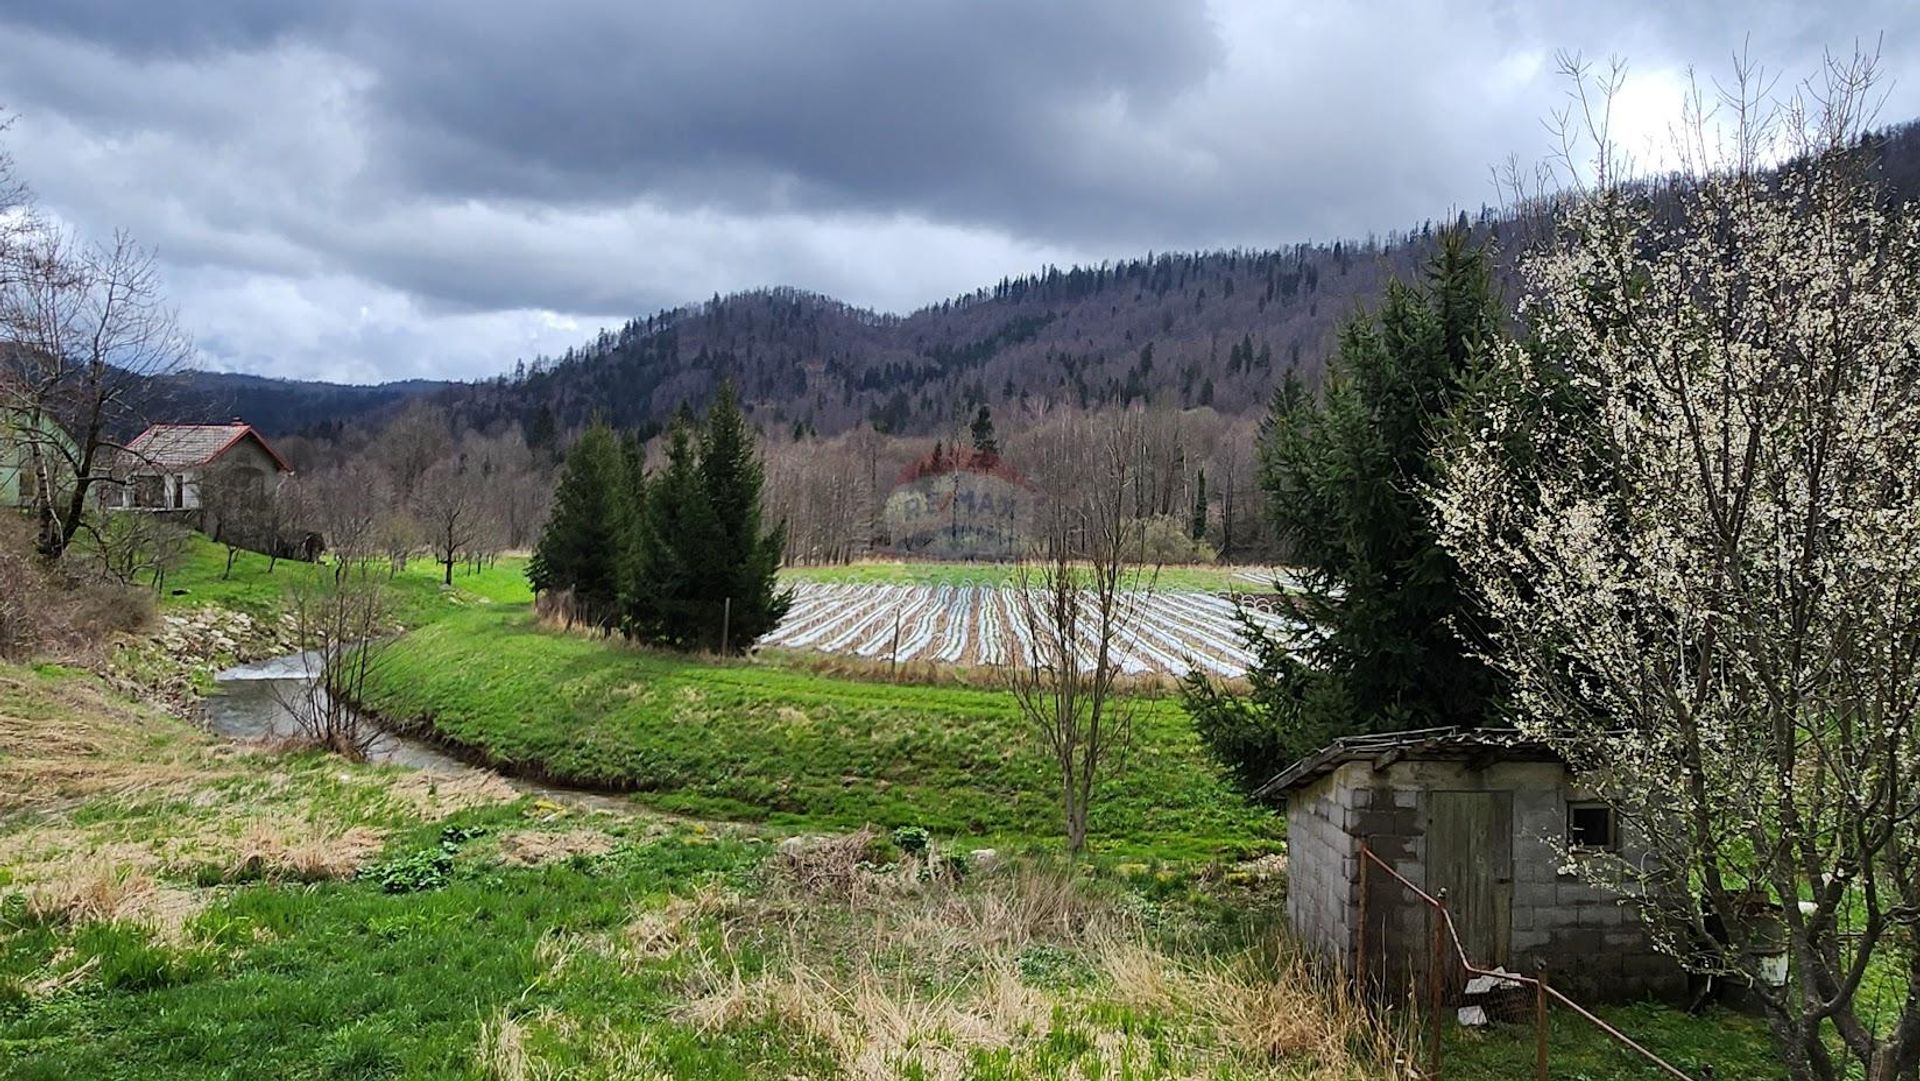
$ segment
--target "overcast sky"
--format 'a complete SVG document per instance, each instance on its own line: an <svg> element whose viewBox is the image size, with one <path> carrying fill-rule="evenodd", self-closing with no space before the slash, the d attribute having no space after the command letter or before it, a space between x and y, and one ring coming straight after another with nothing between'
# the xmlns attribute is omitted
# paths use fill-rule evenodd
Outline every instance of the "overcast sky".
<svg viewBox="0 0 1920 1081"><path fill-rule="evenodd" d="M1550 145L1540 121L1561 100L1552 57L1559 48L1631 61L1624 119L1649 147L1677 110L1685 67L1721 74L1744 38L1752 56L1793 75L1812 71L1822 51L1880 37L1893 86L1884 119L1920 116L1920 8L1910 3L1366 2L1259 0L405 0L9 0L0 11L0 103L16 120L4 139L45 209L89 235L125 227L161 252L171 292L208 368L353 381L490 375L637 314L758 285L794 285L896 313L1039 266L1134 256L1151 249L1273 245L1382 231L1497 200L1488 169L1512 153L1537 160Z"/></svg>

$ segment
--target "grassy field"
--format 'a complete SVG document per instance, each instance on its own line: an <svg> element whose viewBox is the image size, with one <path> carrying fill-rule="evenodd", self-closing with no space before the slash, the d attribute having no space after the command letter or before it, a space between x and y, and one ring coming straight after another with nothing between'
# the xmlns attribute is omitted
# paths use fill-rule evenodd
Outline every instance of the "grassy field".
<svg viewBox="0 0 1920 1081"><path fill-rule="evenodd" d="M1003 691L871 683L755 664L724 664L642 652L537 628L524 608L502 607L457 612L407 636L386 654L367 705L392 721L428 721L436 732L509 767L590 786L634 791L648 805L667 810L812 828L921 826L940 833L1018 845L1057 835L1057 804L1046 762ZM1100 792L1092 823L1096 843L1113 852L1172 858L1206 858L1272 851L1283 832L1271 811L1246 805L1216 777L1176 701L1140 700L1134 738L1123 768Z"/></svg>
<svg viewBox="0 0 1920 1081"><path fill-rule="evenodd" d="M868 834L781 846L753 830L573 809L520 797L482 774L436 777L216 746L178 722L116 698L83 673L0 665L0 1078L823 1078L851 1076L1344 1078L1376 1077L1384 1045L1267 936L1272 895L1243 880L1230 899L1175 875L1092 878L1033 861L969 870Z"/></svg>
<svg viewBox="0 0 1920 1081"><path fill-rule="evenodd" d="M1051 789L1002 692L864 682L774 667L671 658L534 628L518 565L458 576L452 591L421 563L396 578L409 626L377 693L384 709L422 716L502 760L639 791L629 810L529 798L481 770L432 775L224 745L72 668L0 664L0 1078L623 1078L1338 1079L1405 1077L1409 1034L1367 1018L1288 944L1283 917L1285 878L1278 848L1280 819L1242 804L1217 782L1172 702L1146 701L1126 772L1102 792L1093 860L1061 866ZM1713 1062L1722 1077L1777 1078L1762 1030L1746 1018L1695 1019L1648 1005L1606 1014L1678 1062ZM228 607L274 619L286 576L316 570L247 556L222 580L223 551L202 543L162 604L162 615ZM1448 1032L1448 1076L1524 1077L1533 1059L1528 1029ZM1555 1076L1614 1081L1654 1078L1590 1028L1560 1017L1554 1031ZM988 863L966 855L979 844L999 849Z"/></svg>
<svg viewBox="0 0 1920 1081"><path fill-rule="evenodd" d="M1010 564L876 561L836 565L792 566L781 569L782 580L829 583L888 584L1006 585L1012 581L1014 570ZM1161 567L1153 578L1155 588L1166 590L1219 591L1271 588L1236 578L1237 574L1249 568L1230 566L1194 565Z"/></svg>
<svg viewBox="0 0 1920 1081"><path fill-rule="evenodd" d="M528 799L478 772L438 777L218 746L174 719L117 698L84 672L0 664L0 1078L434 1078L511 1081L539 1078L1093 1078L1339 1081L1395 1077L1407 1034L1376 1027L1289 949L1278 921L1282 878L1083 866L1073 874L1044 858L1012 858L986 868L910 852L873 833L780 844L777 831L593 811ZM1777 1077L1753 1024L1635 1007L1608 1015L1686 1061L1713 1060L1721 1077ZM1449 1075L1465 1078L1526 1076L1533 1048L1523 1027L1449 1035ZM1555 1026L1555 1077L1626 1081L1649 1077L1582 1025Z"/></svg>
<svg viewBox="0 0 1920 1081"><path fill-rule="evenodd" d="M161 602L162 610L213 604L260 618L274 618L282 609L287 590L298 581L332 573L332 565L280 560L270 573L267 557L250 551L239 554L230 574L226 572L226 548L196 534L189 545L184 563L167 575ZM456 565L452 590L443 586L441 565L417 558L390 579L397 620L407 626L418 626L452 609L485 603L527 603L533 598L525 576L526 557L508 555L475 573Z"/></svg>

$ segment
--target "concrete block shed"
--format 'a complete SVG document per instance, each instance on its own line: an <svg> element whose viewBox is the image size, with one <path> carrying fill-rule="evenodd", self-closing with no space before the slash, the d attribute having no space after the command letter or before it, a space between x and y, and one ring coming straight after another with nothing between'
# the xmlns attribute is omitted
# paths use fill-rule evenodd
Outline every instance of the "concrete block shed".
<svg viewBox="0 0 1920 1081"><path fill-rule="evenodd" d="M1290 921L1300 941L1323 958L1351 971L1360 953L1362 841L1398 874L1433 896L1444 890L1462 945L1475 964L1532 975L1543 964L1551 983L1570 994L1595 1000L1681 997L1686 991L1686 977L1673 959L1656 951L1631 901L1565 870L1567 846L1614 849L1632 858L1635 840L1622 834L1613 811L1580 787L1570 769L1552 750L1509 729L1446 728L1344 738L1292 765L1259 790L1261 798L1284 799L1288 815ZM1424 986L1431 949L1430 905L1375 865L1366 880L1366 960L1373 985L1389 991ZM1446 975L1456 992L1463 981L1452 965Z"/></svg>

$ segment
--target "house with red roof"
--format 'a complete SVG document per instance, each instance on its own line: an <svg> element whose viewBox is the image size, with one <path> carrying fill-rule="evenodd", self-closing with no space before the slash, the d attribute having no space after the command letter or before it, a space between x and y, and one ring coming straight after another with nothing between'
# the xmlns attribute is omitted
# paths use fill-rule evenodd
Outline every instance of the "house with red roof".
<svg viewBox="0 0 1920 1081"><path fill-rule="evenodd" d="M919 559L974 560L994 561L1018 559L1024 552L1035 501L1034 485L999 454L962 448L944 449L937 443L932 453L909 463L902 471L883 508L884 546L897 554Z"/></svg>
<svg viewBox="0 0 1920 1081"><path fill-rule="evenodd" d="M128 444L123 455L124 484L112 486L106 497L110 506L122 509L162 511L198 511L202 506L202 484L215 472L242 485L257 486L260 493L272 493L291 469L285 459L251 426L238 420L224 424L153 424Z"/></svg>

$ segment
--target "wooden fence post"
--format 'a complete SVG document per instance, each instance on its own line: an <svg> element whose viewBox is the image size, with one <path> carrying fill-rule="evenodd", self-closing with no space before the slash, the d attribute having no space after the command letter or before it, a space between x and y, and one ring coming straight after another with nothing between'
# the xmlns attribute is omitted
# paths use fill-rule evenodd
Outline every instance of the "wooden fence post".
<svg viewBox="0 0 1920 1081"><path fill-rule="evenodd" d="M1445 889L1436 892L1436 904L1430 908L1431 924L1431 945L1429 969L1429 1003L1430 1017L1428 1078L1437 1081L1442 1077L1442 1053L1444 978L1444 944L1447 932L1447 895Z"/></svg>
<svg viewBox="0 0 1920 1081"><path fill-rule="evenodd" d="M1549 1016L1549 999L1547 987L1548 975L1544 962L1539 965L1536 974L1536 1081L1549 1081L1549 1036L1548 1032Z"/></svg>

